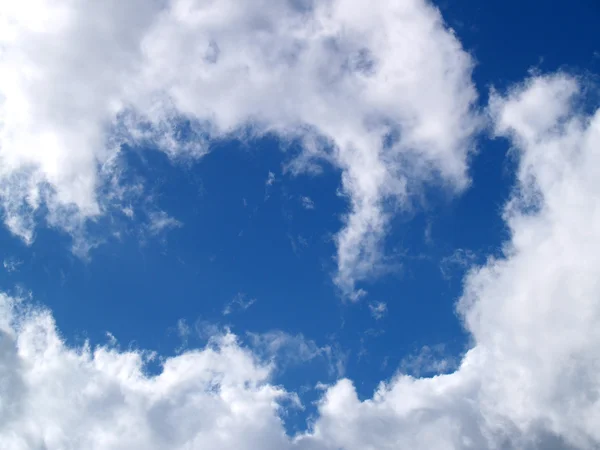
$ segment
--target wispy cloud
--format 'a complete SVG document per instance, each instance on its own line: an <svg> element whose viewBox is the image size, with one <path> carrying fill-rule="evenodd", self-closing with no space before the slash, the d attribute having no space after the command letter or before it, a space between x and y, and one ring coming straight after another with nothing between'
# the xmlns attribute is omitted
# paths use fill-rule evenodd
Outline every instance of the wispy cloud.
<svg viewBox="0 0 600 450"><path fill-rule="evenodd" d="M262 358L266 360L271 360L277 363L279 370L285 370L292 366L306 363L316 359L324 359L327 363L330 376L341 377L345 372L345 367L347 360L347 354L334 345L318 346L315 341L308 339L302 334L293 335L282 331L273 331L265 333L247 333L250 345L254 352Z"/></svg>
<svg viewBox="0 0 600 450"><path fill-rule="evenodd" d="M268 186L272 186L276 180L275 174L273 172L269 171L268 174L266 182L265 180L265 185Z"/></svg>
<svg viewBox="0 0 600 450"><path fill-rule="evenodd" d="M472 251L468 249L456 249L452 254L441 259L440 264L440 271L444 279L449 280L458 272L458 275L462 276L464 270L470 266L475 262L477 255Z"/></svg>
<svg viewBox="0 0 600 450"><path fill-rule="evenodd" d="M300 199L303 207L308 210L313 210L315 207L314 201L309 197L307 196L302 196Z"/></svg>
<svg viewBox="0 0 600 450"><path fill-rule="evenodd" d="M244 293L237 293L233 299L224 307L222 314L224 315L228 315L234 312L242 312L246 310L256 303L256 298L250 298Z"/></svg>
<svg viewBox="0 0 600 450"><path fill-rule="evenodd" d="M297 255L299 255L303 250L307 248L309 244L308 240L304 236L300 234L296 236L294 236L290 234L288 234L288 238L290 242L293 252Z"/></svg>
<svg viewBox="0 0 600 450"><path fill-rule="evenodd" d="M23 261L13 257L10 257L3 260L3 267L4 267L6 271L10 273L18 271L20 267L23 263Z"/></svg>
<svg viewBox="0 0 600 450"><path fill-rule="evenodd" d="M384 302L373 302L368 305L372 316L377 320L381 319L387 315L387 304Z"/></svg>
<svg viewBox="0 0 600 450"><path fill-rule="evenodd" d="M180 353L186 349L192 332L190 327L187 323L185 319L179 319L176 326L175 330L181 342L180 346L176 350L177 353Z"/></svg>
<svg viewBox="0 0 600 450"><path fill-rule="evenodd" d="M149 218L148 231L153 235L157 235L167 230L171 229L180 228L182 225L182 223L176 219L170 216L164 211L154 211L149 214Z"/></svg>
<svg viewBox="0 0 600 450"><path fill-rule="evenodd" d="M400 363L399 370L404 373L417 377L437 375L451 372L457 369L459 364L459 359L452 355L448 354L444 345L423 346L419 351L402 359Z"/></svg>
<svg viewBox="0 0 600 450"><path fill-rule="evenodd" d="M272 187L276 181L276 178L274 173L270 171L269 170L267 178L265 182L265 192L264 201L266 201L270 198L271 194Z"/></svg>

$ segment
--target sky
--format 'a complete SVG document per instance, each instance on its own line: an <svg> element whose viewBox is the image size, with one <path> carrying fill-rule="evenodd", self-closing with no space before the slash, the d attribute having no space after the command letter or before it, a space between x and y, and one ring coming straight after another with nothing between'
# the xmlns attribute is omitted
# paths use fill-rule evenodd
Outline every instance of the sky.
<svg viewBox="0 0 600 450"><path fill-rule="evenodd" d="M0 449L281 449L285 450L424 449L586 450L600 448L600 87L600 5L592 0L565 2L518 1L332 0L106 0L24 0L0 5Z"/></svg>

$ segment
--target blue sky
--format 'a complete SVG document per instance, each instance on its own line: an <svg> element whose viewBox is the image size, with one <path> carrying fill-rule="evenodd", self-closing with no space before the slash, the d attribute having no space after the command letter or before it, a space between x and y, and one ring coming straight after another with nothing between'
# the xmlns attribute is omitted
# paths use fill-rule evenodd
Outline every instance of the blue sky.
<svg viewBox="0 0 600 450"><path fill-rule="evenodd" d="M458 379L478 351L496 355L488 330L518 335L520 327L501 326L493 311L508 298L555 298L538 293L516 279L510 288L488 278L486 270L503 274L520 257L543 277L552 273L527 258L519 238L525 220L576 214L586 208L578 204L570 214L550 201L563 178L545 169L552 150L536 149L548 138L529 139L529 104L539 108L531 117L544 117L562 97L562 83L573 83L585 108L558 114L556 120L590 121L597 106L597 74L600 67L600 5L584 0L571 2L507 1L408 2L410 12L382 22L382 26L416 31L415 47L437 49L415 64L402 45L393 53L351 53L362 44L340 32L332 54L371 59L346 70L384 70L385 57L404 63L420 81L394 90L393 85L374 80L368 89L394 99L389 105L378 97L370 103L339 74L327 80L329 88L292 95L297 80L267 58L256 67L247 62L248 82L236 91L239 82L225 71L196 91L209 72L193 72L198 57L184 45L205 40L196 30L216 24L190 21L197 2L170 1L160 11L144 6L139 19L131 20L127 9L97 12L69 3L74 25L56 29L56 45L45 56L29 48L36 22L27 10L7 9L0 18L16 23L13 35L0 36L9 52L4 67L19 75L23 63L11 53L22 55L47 83L41 101L30 101L31 118L7 120L0 142L2 201L6 225L0 231L4 269L0 271L0 289L10 297L27 297L26 304L51 311L66 352L87 345L118 349L117 353L149 351L159 355L141 370L147 378L161 374L166 358L182 358L233 332L240 348L271 367L267 383L295 394L304 407L285 407L275 415L289 435L310 433L293 444L306 448L354 448L330 431L324 391L332 398L350 379L360 401L371 399L382 381L399 387L398 373L446 385L441 373ZM554 407L531 394L536 409L524 412L508 404L493 414L480 405L477 414L498 425L504 415L514 422L509 431L472 431L466 418L460 436L447 437L448 448L492 448L504 434L511 448L592 448L600 442L596 416L579 428L558 415L543 416ZM116 448L100 442L51 437L50 429L80 425L67 421L48 425L39 437L17 424L10 430L13 448ZM245 64L244 51L228 60L232 41L260 35L259 25L233 31L239 18L223 21L223 41L209 41L224 64ZM106 41L84 31L87 23L109 23L114 35L110 68L126 87L122 92L93 70L106 64L98 48ZM14 104L37 95L34 81L16 85L8 75L0 80L0 94L7 99L1 113L21 118ZM443 425L411 440L364 441L361 448L437 447L429 434L447 436ZM310 1L300 11L275 6L272 13L244 5L239 14L277 23L279 14L320 14ZM251 448L284 448L244 428L227 441L217 441L211 448L231 448L239 437ZM361 2L339 1L340 11L320 18L362 30L356 16L340 12L360 7ZM62 16L42 0L37 5L41 33L53 33ZM386 137L399 133L390 151L369 147L381 117ZM595 321L579 315L564 330L565 341ZM180 37L165 11L188 7ZM541 192L534 209L513 212L506 204L533 198ZM538 312L506 303L516 324ZM564 354L593 356L594 336ZM519 346L506 350L505 363L519 373ZM369 231L344 245L344 232L365 223ZM430 86L443 92L442 107L420 95ZM185 438L164 437L157 448L184 448ZM542 311L559 311L565 298L579 299L575 288ZM508 384L516 375L500 366L485 363ZM415 124L443 127L422 141ZM385 180L369 160L374 153L390 175ZM81 94L95 88L118 106ZM598 309L594 291L584 291L589 301L581 311ZM553 135L559 144L577 150L584 140L564 141ZM144 56L126 53L140 41L146 44ZM138 64L148 70L131 76L122 68ZM368 418L363 422L340 422L340 427L370 427ZM597 411L598 402L573 406L581 411ZM545 342L540 336L524 334L519 342ZM316 146L316 158L310 151L313 137L327 140ZM539 84L541 101L526 101ZM561 363L550 359L539 364L561 370ZM319 74L336 64L318 61ZM581 198L594 200L596 193L590 186ZM594 373L590 365L577 369L579 374ZM551 317L548 329L564 329ZM385 15L389 1L375 7ZM88 122L104 133L87 132ZM533 126L545 127L544 119L532 120ZM573 266L574 275L586 273L583 267ZM431 404L444 405L446 400L433 398ZM48 129L56 141L44 141ZM446 23L435 21L436 9ZM65 55L75 55L75 67ZM554 398L550 390L539 398Z"/></svg>

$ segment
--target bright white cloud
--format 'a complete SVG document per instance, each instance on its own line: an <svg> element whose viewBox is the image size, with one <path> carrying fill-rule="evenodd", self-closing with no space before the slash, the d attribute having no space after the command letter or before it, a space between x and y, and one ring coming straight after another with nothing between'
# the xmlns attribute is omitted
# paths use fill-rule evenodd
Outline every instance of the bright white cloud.
<svg viewBox="0 0 600 450"><path fill-rule="evenodd" d="M478 123L471 110L476 95L470 80L472 61L432 7L420 0L364 2L346 0L304 1L111 1L97 2L27 0L3 3L0 9L0 194L7 227L29 243L34 237L34 211L46 204L49 222L72 232L125 198L130 187L119 184L118 151L121 142L156 145L174 158L204 155L208 138L241 137L249 124L253 133L275 132L284 138L303 138L304 151L290 168L301 172L323 159L343 169L342 186L351 203L345 226L337 236L337 284L349 297L360 297L354 283L376 273L389 214L383 203L391 199L404 206L411 191L437 173L455 190L467 186L466 166L469 140ZM600 112L590 117L576 110L579 81L563 75L535 78L505 95L493 94L489 111L498 136L506 136L519 151L518 187L503 214L512 234L502 257L468 273L459 309L474 343L457 372L428 379L399 376L381 386L372 399L360 402L350 380L342 380L324 392L312 433L293 440L285 437L278 413L281 403L295 397L269 383L270 367L239 346L231 334L218 337L208 349L187 352L166 361L162 374L153 378L143 372L143 355L110 347L71 349L61 342L49 313L15 306L7 296L0 299L0 442L10 449L157 449L161 448L364 449L598 448L600 444L600 301L600 183Z"/></svg>
<svg viewBox="0 0 600 450"><path fill-rule="evenodd" d="M467 326L480 346L485 348L491 371L486 380L488 402L496 397L505 399L495 406L496 413L511 417L523 433L540 425L568 439L574 446L585 448L597 447L600 442L600 404L596 393L600 387L598 374L600 336L597 327L600 310L599 258L600 238L600 187L597 181L600 174L600 109L588 116L581 108L585 87L577 79L562 74L534 78L512 90L506 97L493 95L490 107L497 135L508 137L519 152L518 187L504 211L504 217L511 232L511 241L504 246L505 260L492 261L469 276L461 306Z"/></svg>
<svg viewBox="0 0 600 450"><path fill-rule="evenodd" d="M455 372L431 378L413 378L401 375L382 385L371 401L361 402L349 381L342 381L327 392L320 406L320 417L310 440L329 443L327 448L546 449L592 449L600 446L600 380L599 374L600 264L600 193L599 180L600 110L589 116L577 109L583 88L575 78L559 75L533 78L504 96L492 94L490 113L497 134L508 138L519 153L518 184L504 211L504 217L511 231L511 240L504 245L502 258L489 260L484 266L471 270L465 281L465 292L459 303L459 310L475 343Z"/></svg>
<svg viewBox="0 0 600 450"><path fill-rule="evenodd" d="M82 224L114 207L122 212L128 187L119 185L119 147L123 143L158 147L174 158L197 158L206 153L208 140L268 133L276 133L284 139L299 138L305 143L303 152L290 166L293 171L309 170L323 160L343 169L342 186L350 205L344 228L337 234L337 286L351 298L357 298L354 283L377 273L381 267L381 245L393 204L407 206L409 192L433 177L457 190L467 185L466 159L477 122L471 108L477 96L470 79L472 60L443 22L439 12L423 0L387 0L368 4L349 0L203 1L196 0L106 1L92 4L76 1L26 0L3 5L0 12L0 197L7 227L28 242L34 240L34 213L44 202L50 211L48 221L69 231L81 230Z"/></svg>
<svg viewBox="0 0 600 450"><path fill-rule="evenodd" d="M29 243L33 238L33 212L44 202L50 210L49 221L71 230L82 218L98 216L110 199L98 197L99 190L112 179L111 161L117 149L107 132L122 106L123 95L128 88L125 82L139 62L139 42L156 12L156 2L125 2L112 1L86 6L74 1L61 2L33 0L20 3L9 2L0 8L0 177L0 193L7 226Z"/></svg>
<svg viewBox="0 0 600 450"><path fill-rule="evenodd" d="M273 365L262 362L228 333L217 335L206 349L185 352L165 362L162 374L151 377L143 372L143 355L110 347L72 349L61 343L49 313L13 304L11 298L0 296L0 440L8 449L181 449L210 448L331 450L388 449L595 449L600 445L600 333L598 325L600 318L600 200L599 173L600 111L591 116L578 112L576 99L582 89L577 80L560 75L534 78L504 95L493 94L490 111L497 135L507 137L519 152L518 184L503 213L512 235L503 250L503 256L469 272L458 308L474 344L455 372L430 378L416 378L400 374L380 386L372 398L361 402L350 380L344 379L325 389L313 427L306 435L286 438L279 415L295 396L268 382ZM276 334L265 341L268 347L282 341ZM318 347L308 346L305 353L310 354Z"/></svg>
<svg viewBox="0 0 600 450"><path fill-rule="evenodd" d="M227 334L217 337L206 349L186 352L165 362L162 373L154 378L144 374L143 364L148 355L118 350L112 347L70 349L59 339L51 316L47 312L13 307L11 300L3 295L0 299L0 370L0 441L6 450L55 449L169 449L200 448L281 449L288 445L277 412L279 402L296 400L281 389L267 384L270 367L259 362L246 350L239 347L232 335Z"/></svg>

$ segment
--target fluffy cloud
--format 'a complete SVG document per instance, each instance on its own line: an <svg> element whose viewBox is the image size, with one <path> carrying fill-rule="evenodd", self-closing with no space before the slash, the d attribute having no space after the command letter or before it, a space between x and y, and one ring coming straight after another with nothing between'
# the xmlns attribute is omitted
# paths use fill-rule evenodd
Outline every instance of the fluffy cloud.
<svg viewBox="0 0 600 450"><path fill-rule="evenodd" d="M348 297L359 298L356 282L377 273L386 225L395 207L408 205L410 192L436 175L458 191L467 185L466 160L478 120L471 108L477 96L470 80L472 62L434 8L420 0L382 1L366 5L348 0L302 1L77 1L29 0L5 3L0 10L0 195L6 226L29 243L34 239L35 213L46 209L48 223L77 234L87 221L123 204L140 187L122 185L118 156L122 143L157 147L175 158L197 158L206 153L209 140L273 132L285 139L302 139L304 151L288 166L291 171L312 170L323 160L343 170L342 187L351 204L344 228L337 234L337 284ZM600 446L600 259L600 153L600 113L586 114L581 103L582 81L560 74L534 78L504 94L492 94L489 111L496 135L510 140L518 155L517 186L503 213L511 234L502 256L468 272L458 310L474 342L456 372L427 379L400 375L382 384L370 400L360 401L350 380L343 379L326 389L319 404L319 413L308 434L289 439L284 433L280 413L298 402L295 395L269 382L273 367L239 344L232 334L216 335L209 346L165 360L160 375L147 374L143 362L154 355L105 347L71 348L62 342L49 313L0 296L0 442L9 449L148 449L177 448L302 449L307 450L385 448L444 449L591 449Z"/></svg>
<svg viewBox="0 0 600 450"><path fill-rule="evenodd" d="M455 372L426 379L399 374L381 385L370 400L360 401L351 381L344 378L324 391L314 423L306 434L290 438L284 434L280 414L298 398L269 382L273 364L260 361L250 350L241 347L232 334L217 335L207 348L185 352L164 362L160 375L145 374L143 360L153 355L121 351L113 347L70 348L60 340L50 314L19 304L5 296L0 296L0 440L8 449L108 449L211 448L331 450L378 449L592 449L600 446L600 330L600 239L600 198L599 175L600 112L588 116L578 108L582 87L576 79L561 74L534 78L503 95L493 94L489 113L498 136L508 137L519 153L517 185L503 213L512 237L505 244L502 257L470 270L458 308L474 344Z"/></svg>
<svg viewBox="0 0 600 450"><path fill-rule="evenodd" d="M207 152L209 140L276 132L284 140L301 139L304 151L288 166L294 172L314 169L323 160L343 169L342 186L350 205L344 228L337 234L337 284L347 296L358 298L355 283L374 274L381 268L381 244L392 209L409 204L409 193L421 183L435 177L458 191L467 185L466 160L478 121L471 109L477 96L470 79L472 60L444 24L438 11L423 0L381 1L369 5L349 0L206 1L192 0L144 1L106 1L93 4L79 1L28 0L4 5L0 12L0 197L7 227L28 242L34 240L35 212L47 207L50 224L79 233L87 221L114 209L122 212L126 196L136 194L119 182L119 153L122 143L160 148L174 158L198 158Z"/></svg>
<svg viewBox="0 0 600 450"><path fill-rule="evenodd" d="M600 311L599 259L600 187L597 181L600 174L600 110L586 115L583 81L561 74L552 76L534 78L503 96L493 95L490 107L497 135L508 137L519 152L518 185L504 212L506 222L511 232L511 240L504 248L505 259L491 262L467 278L466 291L460 305L468 328L485 353L490 371L484 380L486 402L490 404L498 398L504 399L494 406L495 413L509 416L522 433L541 426L579 448L597 447L600 442L600 415L598 366L600 362L598 322Z"/></svg>
<svg viewBox="0 0 600 450"><path fill-rule="evenodd" d="M284 449L287 442L277 414L278 403L286 400L295 402L294 397L267 383L270 368L260 363L247 351L238 346L234 337L228 334L216 337L208 347L199 351L191 351L165 361L161 375L150 377L143 372L144 361L153 356L134 352L125 352L109 347L70 349L60 340L49 312L23 308L3 295L0 299L0 331L2 335L0 357L0 438L3 448L12 450L47 449L135 449L198 448L215 449L230 448L253 449L257 448Z"/></svg>
<svg viewBox="0 0 600 450"><path fill-rule="evenodd" d="M484 266L472 269L465 279L464 293L457 307L475 344L454 373L430 378L416 378L400 375L381 386L370 401L360 401L351 383L345 379L326 392L320 406L320 416L308 440L330 448L543 449L592 449L600 446L600 380L599 374L600 266L600 189L598 181L600 174L600 110L591 115L585 114L582 82L563 74L533 78L504 95L493 93L489 110L496 134L509 139L518 153L517 186L503 213L512 238L504 245L502 258L490 258Z"/></svg>

